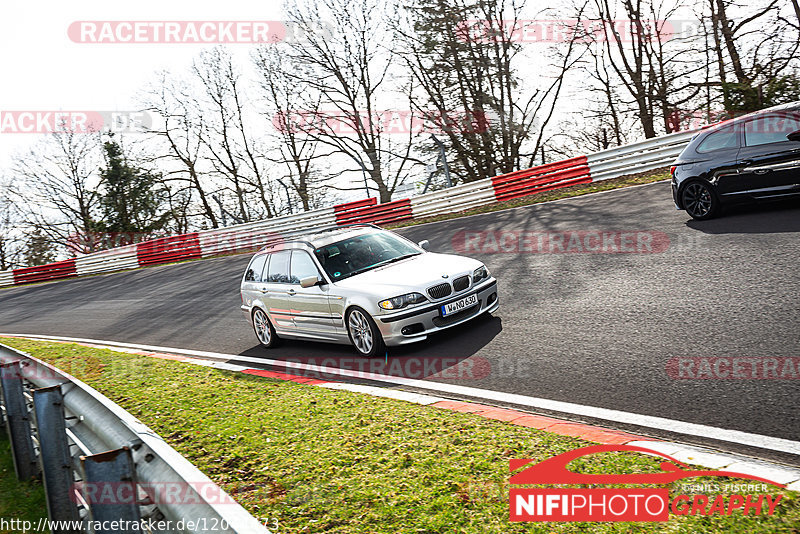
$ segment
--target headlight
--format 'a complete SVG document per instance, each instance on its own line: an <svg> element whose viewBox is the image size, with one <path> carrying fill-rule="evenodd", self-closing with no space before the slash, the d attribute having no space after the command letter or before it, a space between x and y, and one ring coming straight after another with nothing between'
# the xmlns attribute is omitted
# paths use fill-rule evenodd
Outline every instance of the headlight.
<svg viewBox="0 0 800 534"><path fill-rule="evenodd" d="M473 273L473 284L477 283L483 280L489 278L490 274L488 270L485 266L481 266L480 268L476 269Z"/></svg>
<svg viewBox="0 0 800 534"><path fill-rule="evenodd" d="M382 309L389 310L401 309L409 305L416 304L427 300L422 294L414 292L414 293L405 294L379 302L378 304Z"/></svg>

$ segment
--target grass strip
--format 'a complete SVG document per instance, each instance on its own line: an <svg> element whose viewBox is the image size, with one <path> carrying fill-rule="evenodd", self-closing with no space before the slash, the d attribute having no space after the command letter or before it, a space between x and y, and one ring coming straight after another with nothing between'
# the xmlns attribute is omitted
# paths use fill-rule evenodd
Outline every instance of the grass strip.
<svg viewBox="0 0 800 534"><path fill-rule="evenodd" d="M1 342L25 351L83 379L142 420L232 495L255 516L268 521L272 530L281 533L417 533L618 532L796 532L800 521L800 506L795 493L774 490L785 495L774 516L671 516L669 523L510 523L508 519L508 459L517 458L543 459L589 444L580 440L466 414L348 392L315 387L176 362L68 344L0 338ZM575 471L599 473L643 473L660 471L657 458L633 453L612 453L576 460L571 467ZM680 493L678 485L672 485L671 497ZM717 477L707 482L725 482Z"/></svg>
<svg viewBox="0 0 800 534"><path fill-rule="evenodd" d="M0 534L15 532L9 528L4 528L2 522L3 518L10 527L10 520L17 520L21 523L26 521L34 525L38 524L40 518L48 516L43 486L40 481L21 482L17 480L14 468L9 439L4 428L0 425Z"/></svg>

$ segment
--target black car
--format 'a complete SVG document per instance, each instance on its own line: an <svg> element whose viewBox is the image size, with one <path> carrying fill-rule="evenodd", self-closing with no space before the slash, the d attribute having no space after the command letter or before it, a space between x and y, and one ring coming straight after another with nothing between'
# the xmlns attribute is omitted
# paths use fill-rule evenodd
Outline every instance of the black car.
<svg viewBox="0 0 800 534"><path fill-rule="evenodd" d="M702 220L711 218L719 214L723 206L741 202L775 199L800 194L800 101L767 109L718 124L696 134L671 167L673 198L677 209L683 209L694 219Z"/></svg>

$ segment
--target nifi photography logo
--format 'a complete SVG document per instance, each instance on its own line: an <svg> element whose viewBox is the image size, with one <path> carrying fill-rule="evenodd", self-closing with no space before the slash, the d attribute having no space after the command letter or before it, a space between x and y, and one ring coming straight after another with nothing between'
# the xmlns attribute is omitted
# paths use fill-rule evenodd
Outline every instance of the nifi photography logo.
<svg viewBox="0 0 800 534"><path fill-rule="evenodd" d="M576 449L548 459L516 473L510 479L511 489L509 494L510 520L520 522L663 522L668 521L670 511L676 515L731 515L738 513L745 515L773 515L783 495L757 494L720 494L715 496L680 494L671 498L667 487L646 487L576 488L554 487L544 488L512 487L522 485L665 485L682 479L715 476L752 480L782 488L786 486L762 478L740 473L715 470L693 470L671 457L643 447L624 445L599 445ZM638 474L589 474L570 471L566 466L575 459L592 454L620 451L641 452L662 457L670 461L659 464L662 472ZM512 474L535 460L528 459L514 459L509 461ZM731 485L734 491L750 485ZM754 485L766 491L765 484Z"/></svg>

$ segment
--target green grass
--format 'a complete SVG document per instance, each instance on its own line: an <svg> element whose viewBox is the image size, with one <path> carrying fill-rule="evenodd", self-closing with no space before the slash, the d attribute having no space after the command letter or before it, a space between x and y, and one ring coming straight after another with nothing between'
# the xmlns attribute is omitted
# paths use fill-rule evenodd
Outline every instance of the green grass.
<svg viewBox="0 0 800 534"><path fill-rule="evenodd" d="M39 481L23 482L18 481L15 474L11 452L10 443L4 428L0 427L0 518L8 520L16 519L37 524L40 518L47 516L47 510L43 487ZM13 532L10 530L4 529L0 525L0 533Z"/></svg>
<svg viewBox="0 0 800 534"><path fill-rule="evenodd" d="M588 444L583 441L461 413L347 392L297 384L186 364L75 345L0 338L0 342L25 350L83 379L142 420L232 495L257 517L276 520L280 534L323 532L348 533L397 533L612 532L798 532L800 509L796 495L787 492L774 517L672 517L667 524L560 523L524 524L508 522L508 459L517 458L543 459ZM585 472L629 473L658 471L658 462L653 457L628 453L612 453L575 461L573 469Z"/></svg>

